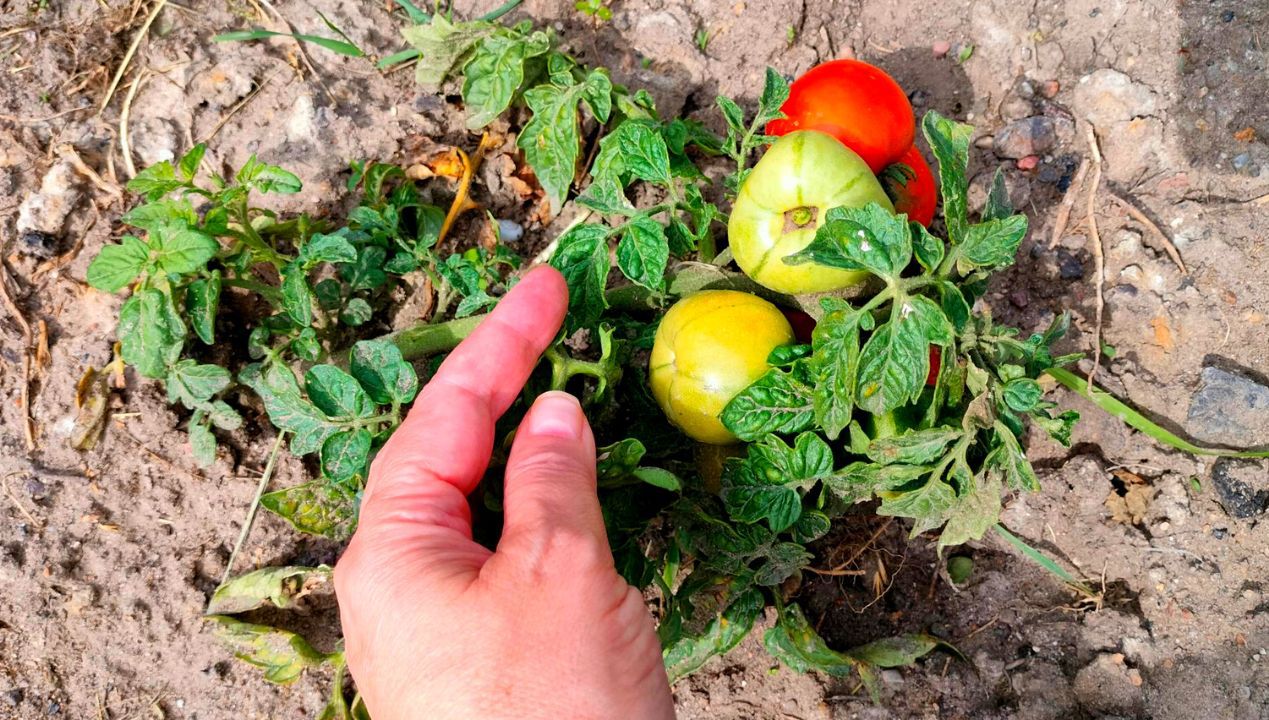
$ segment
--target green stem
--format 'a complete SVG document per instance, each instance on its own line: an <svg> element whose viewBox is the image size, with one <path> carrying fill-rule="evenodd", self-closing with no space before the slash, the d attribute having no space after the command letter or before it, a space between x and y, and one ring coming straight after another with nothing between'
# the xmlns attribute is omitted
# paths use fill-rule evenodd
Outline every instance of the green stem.
<svg viewBox="0 0 1269 720"><path fill-rule="evenodd" d="M257 514L261 499L273 475L274 469L284 440L286 436L286 431L280 431L277 436L248 511L235 546L227 563L222 579L221 586L228 582L234 567L235 561L249 534Z"/></svg>
<svg viewBox="0 0 1269 720"><path fill-rule="evenodd" d="M405 359L412 360L451 350L472 333L484 318L484 314L434 324L425 323L390 334L384 338L396 344Z"/></svg>
<svg viewBox="0 0 1269 720"><path fill-rule="evenodd" d="M262 255L265 261L269 262L279 269L285 266L290 259L276 251L272 246L266 243L251 223L249 207L245 196L235 204L235 214L242 229L242 236L247 245Z"/></svg>
<svg viewBox="0 0 1269 720"><path fill-rule="evenodd" d="M481 21L491 22L497 20L522 4L523 0L509 0L509 1L480 17Z"/></svg>
<svg viewBox="0 0 1269 720"><path fill-rule="evenodd" d="M253 280L241 278L222 278L222 285L226 287L234 287L250 291L260 295L276 306L281 304L281 294L278 288Z"/></svg>
<svg viewBox="0 0 1269 720"><path fill-rule="evenodd" d="M941 280L948 279L955 270L956 263L959 257L959 246L951 245L948 249L947 253L935 272L935 280Z"/></svg>

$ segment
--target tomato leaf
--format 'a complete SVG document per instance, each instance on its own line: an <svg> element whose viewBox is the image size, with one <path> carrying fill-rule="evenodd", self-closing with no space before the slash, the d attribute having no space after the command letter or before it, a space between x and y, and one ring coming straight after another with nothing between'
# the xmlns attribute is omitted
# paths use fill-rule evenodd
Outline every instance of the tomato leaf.
<svg viewBox="0 0 1269 720"><path fill-rule="evenodd" d="M911 234L914 254L921 266L928 272L934 272L942 262L945 254L945 246L943 240L933 235L921 224L913 221L909 223L909 229Z"/></svg>
<svg viewBox="0 0 1269 720"><path fill-rule="evenodd" d="M607 307L607 301L604 293L610 269L607 241L609 229L599 224L581 224L571 228L558 239L558 246L550 261L551 265L562 273L569 288L569 310L566 322L566 331L571 333L581 328L593 326Z"/></svg>
<svg viewBox="0 0 1269 720"><path fill-rule="evenodd" d="M172 274L181 274L194 272L204 267L220 248L216 239L190 226L183 221L161 226L151 231L149 237L150 247L155 263L161 271Z"/></svg>
<svg viewBox="0 0 1269 720"><path fill-rule="evenodd" d="M524 82L527 61L545 54L550 50L551 40L546 33L538 31L527 37L507 35L494 35L475 45L473 53L463 68L464 79L462 93L467 112L467 127L472 130L485 127L507 109Z"/></svg>
<svg viewBox="0 0 1269 720"><path fill-rule="evenodd" d="M357 250L347 238L341 235L316 233L312 236L301 247L296 259L306 269L313 268L318 262L341 263L351 263L357 261Z"/></svg>
<svg viewBox="0 0 1269 720"><path fill-rule="evenodd" d="M940 427L924 430L917 430L886 438L875 439L870 444L867 450L868 457L881 465L900 464L920 464L932 462L941 456L948 445L962 437L963 431L958 428Z"/></svg>
<svg viewBox="0 0 1269 720"><path fill-rule="evenodd" d="M280 609L292 608L298 598L313 586L329 582L332 576L331 567L323 565L318 567L288 566L262 568L230 579L215 589L204 613L208 615L229 615L243 613L270 605Z"/></svg>
<svg viewBox="0 0 1269 720"><path fill-rule="evenodd" d="M993 526L998 522L1001 510L1001 494L1003 489L999 474L990 470L977 478L973 491L958 500L947 516L947 523L940 534L938 545L940 552L944 547L952 546L979 539Z"/></svg>
<svg viewBox="0 0 1269 720"><path fill-rule="evenodd" d="M764 634L763 643L768 652L778 660L797 672L819 671L835 677L849 676L856 664L855 659L831 649L809 624L799 607L795 604L784 607L779 616L777 623Z"/></svg>
<svg viewBox="0 0 1269 720"><path fill-rule="evenodd" d="M575 174L579 149L578 120L578 103L586 89L584 84L564 88L551 84L544 84L527 90L523 97L534 115L521 131L517 143L550 201L552 214L558 213L569 192ZM590 78L583 83L595 83Z"/></svg>
<svg viewBox="0 0 1269 720"><path fill-rule="evenodd" d="M404 360L399 348L390 341L382 339L358 341L351 349L349 371L373 401L380 404L406 404L415 398L419 387L418 378L413 366Z"/></svg>
<svg viewBox="0 0 1269 720"><path fill-rule="evenodd" d="M186 186L187 182L177 177L176 169L170 161L162 161L142 170L128 182L126 186L128 190L145 196L147 200L152 201L157 200L172 191Z"/></svg>
<svg viewBox="0 0 1269 720"><path fill-rule="evenodd" d="M924 386L929 372L929 344L948 346L952 341L952 325L937 304L923 296L904 296L897 299L891 315L891 321L877 328L864 346L860 357L856 401L861 408L873 414L885 413L916 400Z"/></svg>
<svg viewBox="0 0 1269 720"><path fill-rule="evenodd" d="M200 409L195 411L191 417L187 430L191 453L196 463L201 467L207 468L214 464L216 456L216 439L210 428L208 417L206 411Z"/></svg>
<svg viewBox="0 0 1269 720"><path fill-rule="evenodd" d="M124 302L120 310L117 336L121 344L121 354L125 362L134 367L144 376L154 378L165 378L169 367L179 359L184 343L186 328L179 315L172 306L169 296L157 289L143 289Z"/></svg>
<svg viewBox="0 0 1269 720"><path fill-rule="evenodd" d="M363 418L374 414L376 408L374 403L356 380L350 375L334 365L320 364L309 369L305 376L305 387L309 398L314 405L329 417L346 419Z"/></svg>
<svg viewBox="0 0 1269 720"><path fill-rule="evenodd" d="M957 500L955 488L940 478L930 476L923 484L911 489L889 490L878 493L882 498L882 503L876 511L878 515L906 517L920 520L936 518L940 524L945 512L954 506Z"/></svg>
<svg viewBox="0 0 1269 720"><path fill-rule="evenodd" d="M794 368L788 372L777 369L770 370L734 397L724 408L720 418L726 428L742 440L752 441L772 433L793 433L808 429L814 420L815 410L811 384L803 363L794 363Z"/></svg>
<svg viewBox="0 0 1269 720"><path fill-rule="evenodd" d="M315 299L308 283L307 272L302 264L297 261L292 261L282 271L281 293L282 307L290 318L301 327L308 327L312 325L313 319L313 306Z"/></svg>
<svg viewBox="0 0 1269 720"><path fill-rule="evenodd" d="M725 654L738 645L751 630L754 623L761 614L765 603L763 596L759 591L751 589L741 593L728 605L726 609L712 620L700 635L682 637L663 650L663 660L671 684L699 669L712 657Z"/></svg>
<svg viewBox="0 0 1269 720"><path fill-rule="evenodd" d="M964 273L976 268L987 268L994 269L1009 266L1014 262L1018 248L1027 231L1028 221L1027 216L1019 214L972 225L965 230L962 243L957 252L957 265L959 270Z"/></svg>
<svg viewBox="0 0 1269 720"><path fill-rule="evenodd" d="M944 642L933 636L922 634L908 634L878 640L849 649L845 654L855 659L882 668L890 668L907 666L939 647L948 647Z"/></svg>
<svg viewBox="0 0 1269 720"><path fill-rule="evenodd" d="M138 238L129 235L122 237L120 243L105 245L89 265L85 279L93 288L111 293L118 291L133 281L148 264L150 251L148 246Z"/></svg>
<svg viewBox="0 0 1269 720"><path fill-rule="evenodd" d="M297 455L304 455L318 451L329 436L341 430L339 425L330 421L318 407L302 396L298 383L290 368L273 362L264 367L257 363L246 366L239 375L239 381L253 390L259 395L274 427L293 433L290 443L290 450Z"/></svg>
<svg viewBox="0 0 1269 720"><path fill-rule="evenodd" d="M826 223L818 229L812 242L803 250L784 258L784 262L795 265L809 262L849 270L865 270L887 281L897 280L912 259L912 244L911 233L906 222L874 202L863 208L831 208L826 215Z"/></svg>
<svg viewBox="0 0 1269 720"><path fill-rule="evenodd" d="M988 456L984 462L985 467L999 469L1003 474L1006 485L1012 489L1037 490L1041 487L1033 468L1012 431L998 421L993 425L999 444Z"/></svg>
<svg viewBox="0 0 1269 720"><path fill-rule="evenodd" d="M335 484L321 480L264 494L261 498L261 505L286 520L297 530L304 533L325 537L339 541L344 541L351 537L356 526L356 500L348 491Z"/></svg>
<svg viewBox="0 0 1269 720"><path fill-rule="evenodd" d="M624 231L616 249L617 264L625 276L634 282L654 291L658 291L664 288L664 277L669 257L669 248L664 226L646 215L639 215L624 225Z"/></svg>
<svg viewBox="0 0 1269 720"><path fill-rule="evenodd" d="M191 283L187 288L185 302L187 316L195 333L204 344L211 345L215 342L215 323L218 312L222 283L220 270L213 270L207 278L201 278Z"/></svg>
<svg viewBox="0 0 1269 720"><path fill-rule="evenodd" d="M817 379L814 384L813 399L816 423L821 427L829 438L835 440L850 423L854 409L860 347L860 321L863 315L850 308L828 313L816 326L812 338L814 353L812 363Z"/></svg>
<svg viewBox="0 0 1269 720"><path fill-rule="evenodd" d="M169 403L180 403L192 409L197 407L228 387L232 379L228 370L219 366L210 364L201 364L191 359L182 359L172 365L166 379L166 384Z"/></svg>
<svg viewBox="0 0 1269 720"><path fill-rule="evenodd" d="M986 222L996 220L1002 220L1012 215L1014 211L1005 181L1004 170L1003 166L996 169L982 214L982 221Z"/></svg>
<svg viewBox="0 0 1269 720"><path fill-rule="evenodd" d="M347 431L336 433L325 440L320 451L320 459L322 471L325 476L336 483L346 483L356 477L365 475L365 470L372 443L370 431L362 427Z"/></svg>
<svg viewBox="0 0 1269 720"><path fill-rule="evenodd" d="M214 632L219 639L231 648L237 658L264 670L266 679L274 683L285 684L295 681L306 669L321 665L330 657L317 651L301 636L292 632L268 626L243 622L225 615L213 615L206 618L214 624Z"/></svg>
<svg viewBox="0 0 1269 720"><path fill-rule="evenodd" d="M973 131L971 126L951 120L934 111L929 111L922 118L921 127L938 163L939 181L943 205L945 221L950 239L954 244L962 241L967 223L968 205L968 188L967 177L969 144Z"/></svg>
<svg viewBox="0 0 1269 720"><path fill-rule="evenodd" d="M494 33L499 26L493 23L480 21L453 23L442 13L435 13L429 23L403 28L401 32L406 41L420 52L420 59L416 66L415 79L427 92L436 92L446 78L469 57L477 43Z"/></svg>

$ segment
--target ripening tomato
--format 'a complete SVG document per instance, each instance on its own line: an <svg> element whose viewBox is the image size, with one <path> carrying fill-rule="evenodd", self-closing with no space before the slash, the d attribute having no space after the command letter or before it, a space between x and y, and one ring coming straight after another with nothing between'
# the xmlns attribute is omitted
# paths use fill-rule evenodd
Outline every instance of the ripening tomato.
<svg viewBox="0 0 1269 720"><path fill-rule="evenodd" d="M731 290L707 290L685 297L673 305L662 319L656 333L650 359L650 385L654 397L670 421L694 439L711 444L729 444L738 440L722 423L719 417L726 404L769 369L767 359L772 349L795 341L789 322L776 306L754 295Z"/></svg>
<svg viewBox="0 0 1269 720"><path fill-rule="evenodd" d="M728 238L734 259L741 269L755 281L777 292L795 294L832 291L858 284L867 277L867 272L843 270L810 263L795 265L785 263L784 258L805 248L814 238L816 230L825 223L828 209L841 206L862 207L874 201L888 210L894 209L880 183L858 155L826 134L814 131L801 131L786 135L772 144L749 174L740 190L728 222Z"/></svg>
<svg viewBox="0 0 1269 720"><path fill-rule="evenodd" d="M899 160L912 144L915 136L915 119L912 107L904 91L887 73L868 63L852 59L840 59L824 63L811 69L792 83L789 97L781 108L786 117L771 121L766 127L767 134L782 135L799 130L816 130L830 134L862 157L874 173Z"/></svg>
<svg viewBox="0 0 1269 720"><path fill-rule="evenodd" d="M938 192L933 173L918 148L914 144L897 162L886 167L878 176L887 194L893 201L896 213L905 213L909 219L928 227L932 221L936 211Z"/></svg>

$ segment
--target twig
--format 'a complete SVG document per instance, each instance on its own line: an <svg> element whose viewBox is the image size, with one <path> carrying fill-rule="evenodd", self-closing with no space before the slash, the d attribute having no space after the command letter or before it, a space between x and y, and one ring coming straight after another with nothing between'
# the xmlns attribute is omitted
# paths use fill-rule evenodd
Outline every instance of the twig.
<svg viewBox="0 0 1269 720"><path fill-rule="evenodd" d="M272 476L281 447L286 435L286 431L280 431L273 446L265 468L258 485L234 548L227 563L226 569L222 578L221 585L225 584L230 578L237 556L247 539L257 514L261 499Z"/></svg>
<svg viewBox="0 0 1269 720"><path fill-rule="evenodd" d="M228 121L256 97L272 79L277 74L277 70L264 78L251 93L227 112L207 135L198 141L199 144L207 142L214 138Z"/></svg>
<svg viewBox="0 0 1269 720"><path fill-rule="evenodd" d="M1269 204L1269 194L1266 194L1243 202L1247 204L1257 206L1265 204Z"/></svg>
<svg viewBox="0 0 1269 720"><path fill-rule="evenodd" d="M30 383L32 334L31 326L11 296L8 289L9 276L7 267L0 259L0 298L21 329L23 341L22 364L22 380L20 390L20 401L22 406L24 433L24 438L28 451L34 451L36 447L34 428L30 410Z"/></svg>
<svg viewBox="0 0 1269 720"><path fill-rule="evenodd" d="M1151 220L1131 202L1113 192L1108 192L1109 197L1116 203L1125 209L1132 218L1147 228L1159 239L1168 255L1183 274L1188 275L1189 273L1177 249L1174 244L1157 224Z"/></svg>
<svg viewBox="0 0 1269 720"><path fill-rule="evenodd" d="M18 498L9 485L9 480L12 476L23 474L20 472L12 472L5 476L3 483L6 493L14 505L23 516L30 522L32 526L38 530L43 528L44 523L38 519L22 505Z"/></svg>
<svg viewBox="0 0 1269 720"><path fill-rule="evenodd" d="M86 106L63 111L51 115L38 118L24 118L19 116L0 113L0 120L2 120L27 125L38 124L46 122L68 115L86 110L90 108Z"/></svg>
<svg viewBox="0 0 1269 720"><path fill-rule="evenodd" d="M129 179L135 177L137 172L131 156L131 151L128 128L131 106L134 99L141 86L149 76L149 72L147 68L141 72L130 87L125 99L120 113L119 130L120 150Z"/></svg>
<svg viewBox="0 0 1269 720"><path fill-rule="evenodd" d="M166 3L166 0L158 0L132 42L112 79L104 98L98 110L98 116L102 113L108 105L142 40L147 34L150 27Z"/></svg>
<svg viewBox="0 0 1269 720"><path fill-rule="evenodd" d="M1055 248L1060 241L1068 225L1070 216L1078 189L1082 186L1088 171L1088 164L1087 159L1082 159L1073 180L1068 187L1058 208L1054 224L1049 241L1049 248Z"/></svg>
<svg viewBox="0 0 1269 720"><path fill-rule="evenodd" d="M107 182L94 170L84 162L72 145L64 143L57 146L56 151L59 156L70 163L76 171L88 179L99 189L116 199L122 201L123 197L123 192L117 185Z"/></svg>
<svg viewBox="0 0 1269 720"><path fill-rule="evenodd" d="M1089 228L1092 252L1094 258L1096 278L1095 287L1095 322L1093 344L1093 363L1087 378L1088 391L1091 392L1094 386L1094 380L1100 361L1102 353L1101 343L1104 308L1104 253L1096 219L1096 199L1101 179L1102 158L1093 125L1089 124L1086 129L1092 160L1093 179L1088 187L1086 217Z"/></svg>

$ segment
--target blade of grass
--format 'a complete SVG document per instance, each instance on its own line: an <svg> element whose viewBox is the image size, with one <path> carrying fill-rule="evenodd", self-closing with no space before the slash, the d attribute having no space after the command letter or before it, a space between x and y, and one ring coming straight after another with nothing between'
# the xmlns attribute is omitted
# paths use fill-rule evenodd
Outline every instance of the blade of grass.
<svg viewBox="0 0 1269 720"><path fill-rule="evenodd" d="M395 0L396 4L404 10L411 22L418 24L428 23L431 19L431 15L418 7L410 0Z"/></svg>
<svg viewBox="0 0 1269 720"><path fill-rule="evenodd" d="M1095 386L1089 389L1085 380L1067 370L1059 368L1053 368L1045 371L1060 384L1093 402L1097 406L1160 443L1196 455L1200 455L1242 458L1269 458L1269 450L1242 450L1202 447L1180 437L1155 423L1133 408L1109 392Z"/></svg>
<svg viewBox="0 0 1269 720"><path fill-rule="evenodd" d="M1076 590L1092 598L1096 594L1086 585L1051 559L1010 532L1000 524L995 524L994 530L1029 559L1055 576Z"/></svg>
<svg viewBox="0 0 1269 720"><path fill-rule="evenodd" d="M340 54L353 57L364 57L365 53L359 48L353 44L331 38L302 34L292 34L266 30L258 28L252 30L231 32L217 35L211 39L216 42L254 41L274 37L289 37L299 41L311 43Z"/></svg>
<svg viewBox="0 0 1269 720"><path fill-rule="evenodd" d="M330 20L319 10L313 9L327 27L350 45L356 47L355 42Z"/></svg>
<svg viewBox="0 0 1269 720"><path fill-rule="evenodd" d="M495 21L513 10L521 4L524 0L510 0L501 6L480 17L479 20L490 22Z"/></svg>
<svg viewBox="0 0 1269 720"><path fill-rule="evenodd" d="M376 68L382 70L389 68L395 65L415 59L421 55L417 49L409 48L394 53L379 60L376 64Z"/></svg>

